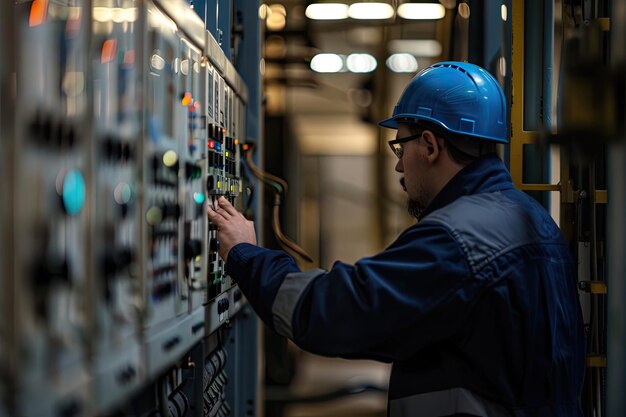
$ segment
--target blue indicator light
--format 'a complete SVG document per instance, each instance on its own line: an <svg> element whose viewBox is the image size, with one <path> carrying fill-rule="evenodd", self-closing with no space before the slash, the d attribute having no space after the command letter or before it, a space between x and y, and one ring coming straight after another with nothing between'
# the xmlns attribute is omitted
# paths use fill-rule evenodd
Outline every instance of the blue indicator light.
<svg viewBox="0 0 626 417"><path fill-rule="evenodd" d="M204 193L195 192L194 195L194 199L197 204L201 204L205 201L205 197Z"/></svg>
<svg viewBox="0 0 626 417"><path fill-rule="evenodd" d="M62 197L64 208L69 215L75 215L79 213L84 205L85 197L85 182L82 173L78 170L72 168L65 176L63 180L62 191Z"/></svg>

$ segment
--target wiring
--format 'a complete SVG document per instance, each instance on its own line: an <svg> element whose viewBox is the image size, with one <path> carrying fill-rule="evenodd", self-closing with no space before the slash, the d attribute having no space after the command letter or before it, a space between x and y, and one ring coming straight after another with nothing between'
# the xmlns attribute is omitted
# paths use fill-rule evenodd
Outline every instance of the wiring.
<svg viewBox="0 0 626 417"><path fill-rule="evenodd" d="M252 174L264 184L269 185L274 192L274 197L272 219L272 230L281 247L286 250L295 254L307 262L312 263L313 259L305 250L286 236L283 232L280 223L280 209L282 201L282 196L286 194L288 187L287 182L283 179L266 172L257 167L252 160L252 153L255 148L254 144L247 144L241 148L245 151L245 163Z"/></svg>

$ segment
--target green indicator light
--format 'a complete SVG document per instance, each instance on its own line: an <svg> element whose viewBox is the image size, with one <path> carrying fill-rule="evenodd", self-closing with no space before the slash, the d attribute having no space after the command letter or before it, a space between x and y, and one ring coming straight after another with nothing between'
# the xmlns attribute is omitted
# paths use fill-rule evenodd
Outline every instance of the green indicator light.
<svg viewBox="0 0 626 417"><path fill-rule="evenodd" d="M154 206L154 207L149 208L146 214L146 219L148 223L148 224L153 225L160 223L163 217L161 209L158 207Z"/></svg>

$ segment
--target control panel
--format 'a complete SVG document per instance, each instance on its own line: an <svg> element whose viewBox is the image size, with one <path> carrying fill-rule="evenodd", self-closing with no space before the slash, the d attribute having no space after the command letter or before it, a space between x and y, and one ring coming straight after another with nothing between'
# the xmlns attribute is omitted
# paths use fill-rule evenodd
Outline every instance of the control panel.
<svg viewBox="0 0 626 417"><path fill-rule="evenodd" d="M145 327L149 328L173 318L182 310L182 267L180 263L182 212L180 197L182 193L180 170L181 138L176 137L182 108L179 97L180 93L179 75L181 68L179 53L180 40L176 35L176 24L154 7L149 7L147 15L147 31L146 35L149 67L145 69L145 81L144 100L147 106L145 110L143 152L141 159L143 197L141 203L141 210L146 219L142 223L142 257L145 305Z"/></svg>
<svg viewBox="0 0 626 417"><path fill-rule="evenodd" d="M6 107L0 106L1 185L15 196L0 200L0 231L5 238L0 244L0 310L11 319L0 324L0 397L12 399L0 405L0 414L27 416L83 416L113 414L141 392L163 404L153 388L162 383L171 388L167 395L172 415L187 415L184 389L194 371L185 358L211 338L214 351L220 328L232 326L245 300L218 257L219 242L215 227L208 222L205 209L221 195L237 204L241 186L238 137L244 134L243 118L247 97L246 86L198 17L183 0L153 1L126 0L114 3L107 0L52 2L34 0L7 5L17 28L11 37L17 51L14 116L5 118ZM217 366L208 385L195 382L199 401L204 387L214 392L224 384L222 370L227 355L222 352L193 359L200 371L209 362ZM223 392L219 403L212 402L210 409L227 409ZM162 374L177 371L176 381L164 383ZM4 84L7 72L2 59L0 70ZM0 42L0 58L4 57L4 42ZM15 358L15 364L9 365L7 357Z"/></svg>
<svg viewBox="0 0 626 417"><path fill-rule="evenodd" d="M140 179L138 169L142 154L142 115L138 66L138 35L136 25L136 4L128 2L116 9L117 19L111 20L109 16L112 12L108 1L94 0L92 9L91 68L93 91L93 160L94 214L92 247L90 273L94 281L91 289L93 336L90 340L93 364L94 384L98 409L106 409L124 397L128 391L140 386L144 372L141 351L140 317L141 297L140 239L138 235L141 218L139 208Z"/></svg>
<svg viewBox="0 0 626 417"><path fill-rule="evenodd" d="M56 414L89 406L85 400L89 384L88 371L85 367L87 354L85 341L92 337L87 307L89 286L92 278L89 274L90 232L89 221L93 198L91 167L91 124L88 82L89 22L82 18L86 12L84 1L76 0L72 8L50 3L45 11L30 2L16 5L17 33L20 41L17 53L14 183L14 213L15 241L11 243L15 265L13 280L16 307L14 320L17 330L14 351L21 353L20 370L15 379L17 386L17 399L23 415Z"/></svg>

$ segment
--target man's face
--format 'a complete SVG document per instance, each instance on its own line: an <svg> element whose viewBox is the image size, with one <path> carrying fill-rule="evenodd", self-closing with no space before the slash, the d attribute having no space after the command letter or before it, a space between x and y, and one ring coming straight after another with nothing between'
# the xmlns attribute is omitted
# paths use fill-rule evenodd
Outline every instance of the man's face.
<svg viewBox="0 0 626 417"><path fill-rule="evenodd" d="M408 210L410 214L418 219L420 219L423 212L427 207L433 196L428 187L428 176L431 168L426 158L427 154L427 148L424 144L422 138L418 138L407 142L402 145L404 150L402 157L398 161L395 167L396 172L404 174L400 181L408 197ZM400 123L397 132L396 139L407 137L416 134L410 130L408 124Z"/></svg>

